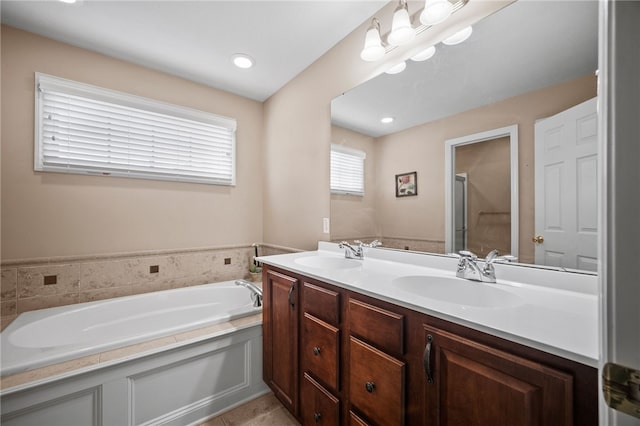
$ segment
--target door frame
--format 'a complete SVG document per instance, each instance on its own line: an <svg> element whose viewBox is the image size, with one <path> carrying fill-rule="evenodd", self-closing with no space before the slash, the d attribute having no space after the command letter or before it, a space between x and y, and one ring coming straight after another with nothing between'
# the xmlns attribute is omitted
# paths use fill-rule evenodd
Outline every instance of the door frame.
<svg viewBox="0 0 640 426"><path fill-rule="evenodd" d="M640 205L640 172L638 168L640 129L637 122L637 113L640 109L640 86L636 78L640 71L640 28L637 24L640 20L640 2L600 1L599 28L599 67L598 90L600 167L599 171L600 217L599 249L600 327L599 331L601 350L599 371L600 375L599 420L601 425L622 425L637 423L637 419L609 408L602 395L602 368L608 362L618 363L631 368L640 369L640 319L637 308L637 302L640 298L640 286L638 286L637 257L640 252L640 234L637 212Z"/></svg>
<svg viewBox="0 0 640 426"><path fill-rule="evenodd" d="M445 140L445 253L453 253L455 237L454 199L453 194L455 179L455 147L461 146L504 137L510 137L510 174L511 196L510 204L511 212L511 255L517 258L519 250L519 215L518 166L518 124L513 125L452 139Z"/></svg>

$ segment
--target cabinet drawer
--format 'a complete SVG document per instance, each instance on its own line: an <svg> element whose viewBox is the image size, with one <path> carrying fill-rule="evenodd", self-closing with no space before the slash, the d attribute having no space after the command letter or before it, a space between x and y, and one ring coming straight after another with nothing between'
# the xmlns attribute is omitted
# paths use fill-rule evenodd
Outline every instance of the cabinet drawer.
<svg viewBox="0 0 640 426"><path fill-rule="evenodd" d="M404 316L354 299L349 299L349 320L350 334L357 336L385 351L393 354L402 355L404 352L403 338L404 334Z"/></svg>
<svg viewBox="0 0 640 426"><path fill-rule="evenodd" d="M402 425L404 418L404 363L355 338L350 336L349 379L349 398L352 404L368 418L375 419L377 423L385 425Z"/></svg>
<svg viewBox="0 0 640 426"><path fill-rule="evenodd" d="M307 312L324 321L337 326L339 323L339 293L307 282L304 282L303 287L304 291L303 304L303 311Z"/></svg>
<svg viewBox="0 0 640 426"><path fill-rule="evenodd" d="M320 425L335 426L339 425L339 400L335 397L307 374L305 372L302 385L302 398L301 402L302 408L302 425Z"/></svg>
<svg viewBox="0 0 640 426"><path fill-rule="evenodd" d="M338 391L339 340L340 336L337 328L319 319L306 312L303 319L302 353L302 363L303 371L309 372L333 391Z"/></svg>

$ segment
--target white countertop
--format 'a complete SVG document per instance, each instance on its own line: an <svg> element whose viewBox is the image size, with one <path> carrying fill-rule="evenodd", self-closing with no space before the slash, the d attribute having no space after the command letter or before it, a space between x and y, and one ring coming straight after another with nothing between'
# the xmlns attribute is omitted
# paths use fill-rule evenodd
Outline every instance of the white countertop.
<svg viewBox="0 0 640 426"><path fill-rule="evenodd" d="M483 287L473 288L468 286L490 286L487 295L508 296L506 305L479 306L466 294L460 294L460 303L447 297L429 297L429 291L412 291L397 285L396 278L419 275L418 284L427 276L458 280L455 276L457 260L453 257L379 249L365 249L364 260L350 259L347 267L337 268L308 266L310 257L321 257L344 266L344 250L339 249L337 244L320 242L316 251L259 257L260 262L304 275L347 289L519 343L594 367L598 366L599 353L597 276L593 275L504 264L495 264L497 283L493 284L464 280L461 284L469 290L483 292Z"/></svg>

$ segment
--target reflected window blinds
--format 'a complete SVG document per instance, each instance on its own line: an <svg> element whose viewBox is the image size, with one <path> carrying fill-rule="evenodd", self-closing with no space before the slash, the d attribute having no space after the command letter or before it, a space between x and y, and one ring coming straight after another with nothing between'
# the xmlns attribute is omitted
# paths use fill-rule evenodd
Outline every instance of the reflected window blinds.
<svg viewBox="0 0 640 426"><path fill-rule="evenodd" d="M366 153L362 151L340 145L331 144L331 161L330 184L331 192L335 194L364 195L364 161L366 157Z"/></svg>

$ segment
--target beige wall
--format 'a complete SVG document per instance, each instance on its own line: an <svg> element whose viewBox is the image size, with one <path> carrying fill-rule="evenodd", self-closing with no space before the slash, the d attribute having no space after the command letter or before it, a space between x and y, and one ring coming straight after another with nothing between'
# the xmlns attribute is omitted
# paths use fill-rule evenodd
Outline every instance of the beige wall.
<svg viewBox="0 0 640 426"><path fill-rule="evenodd" d="M413 45L395 49L383 61L372 63L363 62L359 57L369 20L363 24L265 102L265 137L264 154L265 166L264 195L264 242L303 249L315 249L318 240L328 239L328 235L322 233L322 218L330 216L329 167L329 149L331 138L330 103L333 98L377 75L401 59L406 59L415 51L438 42L456 30L473 23L485 16L505 6L511 1L492 1L488 2L471 2L450 18L446 25L435 26L419 35ZM382 33L388 32L395 4L391 2L376 15L383 24ZM407 201L406 207L410 207L411 201ZM436 217L438 223L444 219Z"/></svg>
<svg viewBox="0 0 640 426"><path fill-rule="evenodd" d="M263 104L185 80L8 27L2 25L2 135L2 260L82 255L249 244L262 241L262 201L261 180L262 174ZM146 180L33 172L34 72L41 72L235 118L238 122L237 139L237 186L231 187ZM300 140L305 141L306 135L301 133Z"/></svg>
<svg viewBox="0 0 640 426"><path fill-rule="evenodd" d="M331 194L331 201L330 216L332 221L331 238L335 240L348 240L375 237L379 235L376 218L375 199L376 190L375 169L376 159L374 138L336 126L331 127L331 137L332 143L358 149L366 153L365 166L365 196L359 196Z"/></svg>
<svg viewBox="0 0 640 426"><path fill-rule="evenodd" d="M377 154L379 166L376 172L379 180L389 181L388 185L378 197L378 218L381 224L383 235L394 237L410 237L437 240L444 240L444 145L446 140L515 124L519 124L519 190L520 194L519 211L519 257L522 262L532 263L534 258L534 246L531 240L534 230L534 124L536 120L550 116L596 96L596 78L592 74L578 79L502 101L456 115L417 126L398 133L377 139L379 144ZM418 172L418 183L419 193L418 197L396 198L392 187L394 174L415 170ZM402 212L404 220L397 220L398 212Z"/></svg>

